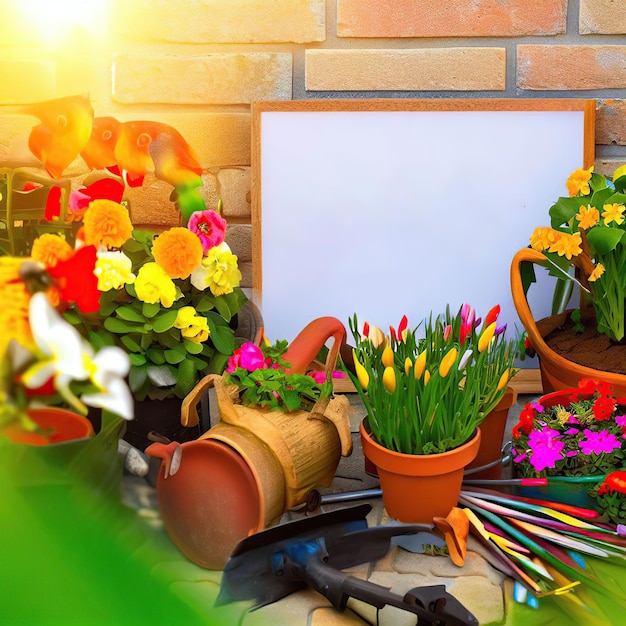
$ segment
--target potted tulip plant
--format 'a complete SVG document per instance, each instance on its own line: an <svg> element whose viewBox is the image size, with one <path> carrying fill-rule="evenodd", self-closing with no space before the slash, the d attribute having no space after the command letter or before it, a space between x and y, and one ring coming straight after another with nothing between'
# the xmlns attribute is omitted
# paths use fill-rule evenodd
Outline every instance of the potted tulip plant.
<svg viewBox="0 0 626 626"><path fill-rule="evenodd" d="M550 225L536 228L530 239L530 247L519 251L512 260L511 283L514 304L528 335L531 348L538 354L544 391L575 387L580 378L601 379L611 383L620 394L626 393L626 372L623 368L626 314L626 215L626 167L617 168L612 179L594 172L592 168L573 171L566 183L569 196L560 197L549 209ZM554 297L552 317L535 322L525 296L535 278L533 264L541 265L557 278ZM574 286L580 289L580 308L572 310L565 310ZM556 332L562 333L563 345L556 345Z"/></svg>
<svg viewBox="0 0 626 626"><path fill-rule="evenodd" d="M534 402L527 403L521 411L519 421L513 428L514 473L521 478L547 478L547 491L554 500L596 509L605 515L607 521L623 524L626 520L626 498L620 477L626 469L626 399L614 396L613 386L603 381L581 379L578 387L546 394Z"/></svg>
<svg viewBox="0 0 626 626"><path fill-rule="evenodd" d="M464 469L477 455L480 443L480 426L487 415L501 400L514 373L515 342L505 340L504 328L497 327L498 306L494 307L481 323L472 307L464 304L454 316L448 309L444 315L432 316L414 329L409 329L406 318L386 337L379 328L366 324L359 330L356 315L349 324L356 344L353 353L354 372L347 368L368 414L360 429L364 453L377 467L386 509L391 516L405 522L432 522L433 517L445 517L457 501ZM428 477L423 487L413 487L411 478L422 474ZM442 474L450 482L441 486L434 483L435 474ZM395 478L403 473L410 474L394 487ZM433 462L444 461L442 470L433 469ZM435 495L445 496L442 502L435 502Z"/></svg>

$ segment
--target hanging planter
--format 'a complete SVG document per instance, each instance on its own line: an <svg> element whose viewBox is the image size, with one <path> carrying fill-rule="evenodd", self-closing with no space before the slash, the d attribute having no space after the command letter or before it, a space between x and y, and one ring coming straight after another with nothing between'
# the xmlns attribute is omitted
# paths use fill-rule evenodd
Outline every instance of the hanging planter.
<svg viewBox="0 0 626 626"><path fill-rule="evenodd" d="M400 522L411 523L431 523L434 517L446 517L452 508L457 505L465 468L477 455L481 440L481 432L479 428L468 442L452 450L438 454L416 455L396 452L382 446L372 438L366 418L360 425L360 432L364 455L375 465L380 481L384 506L389 515Z"/></svg>

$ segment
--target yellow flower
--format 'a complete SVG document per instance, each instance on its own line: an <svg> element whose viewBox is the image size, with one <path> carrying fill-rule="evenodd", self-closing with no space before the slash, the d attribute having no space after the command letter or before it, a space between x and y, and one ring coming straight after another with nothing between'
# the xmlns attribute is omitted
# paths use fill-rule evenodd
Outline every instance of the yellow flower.
<svg viewBox="0 0 626 626"><path fill-rule="evenodd" d="M479 338L478 347L480 354L486 350L494 336L496 328L496 322L494 322L485 329L484 330Z"/></svg>
<svg viewBox="0 0 626 626"><path fill-rule="evenodd" d="M427 354L425 349L418 356L415 362L414 369L414 376L416 380L419 380L424 373L426 364L426 360Z"/></svg>
<svg viewBox="0 0 626 626"><path fill-rule="evenodd" d="M176 287L172 280L160 266L153 262L150 262L143 265L140 269L136 278L135 285L135 289L137 296L141 301L149 303L155 303L160 302L163 307L170 308L176 299Z"/></svg>
<svg viewBox="0 0 626 626"><path fill-rule="evenodd" d="M84 216L84 240L86 245L105 246L109 248L120 248L132 235L133 228L127 209L118 203L105 199L99 199L91 202Z"/></svg>
<svg viewBox="0 0 626 626"><path fill-rule="evenodd" d="M531 247L540 252L547 249L556 242L560 234L560 233L549 227L537 227L534 231L530 239Z"/></svg>
<svg viewBox="0 0 626 626"><path fill-rule="evenodd" d="M579 194L586 195L590 194L590 187L589 182L591 178L594 167L593 166L586 170L579 168L572 173L568 178L566 182L566 185L570 198Z"/></svg>
<svg viewBox="0 0 626 626"><path fill-rule="evenodd" d="M74 251L68 242L61 236L49 233L45 233L34 240L31 253L31 257L36 261L48 268L55 267L59 261L64 261L73 255Z"/></svg>
<svg viewBox="0 0 626 626"><path fill-rule="evenodd" d="M383 377L382 378L385 389L390 393L394 393L396 388L396 379L395 370L391 367L386 367L383 373Z"/></svg>
<svg viewBox="0 0 626 626"><path fill-rule="evenodd" d="M616 169L613 175L613 181L617 180L620 177L626 175L626 165L622 165Z"/></svg>
<svg viewBox="0 0 626 626"><path fill-rule="evenodd" d="M598 263L592 272L589 277L589 282L594 282L600 277L604 274L605 270L604 266L600 263Z"/></svg>
<svg viewBox="0 0 626 626"><path fill-rule="evenodd" d="M596 225L599 221L600 217L598 209L589 205L585 206L581 204L579 212L576 216L576 218L579 222L579 227L586 230Z"/></svg>
<svg viewBox="0 0 626 626"><path fill-rule="evenodd" d="M408 376L410 371L413 369L413 364L410 358L408 356L405 360L404 365L404 369L406 376Z"/></svg>
<svg viewBox="0 0 626 626"><path fill-rule="evenodd" d="M366 370L363 366L359 361L356 354L355 350L353 348L353 360L357 377L359 382L364 390L367 390L369 383L369 376Z"/></svg>
<svg viewBox="0 0 626 626"><path fill-rule="evenodd" d="M208 287L213 295L217 296L231 293L235 287L239 285L242 277L237 264L237 256L232 253L228 245L224 241L223 243L210 249L206 257L203 258L200 264L191 274L191 282L193 286L202 291Z"/></svg>
<svg viewBox="0 0 626 626"><path fill-rule="evenodd" d="M160 234L153 242L152 253L157 264L164 269L168 276L173 279L180 278L186 280L202 261L203 252L201 241L197 235L184 227L174 227Z"/></svg>
<svg viewBox="0 0 626 626"><path fill-rule="evenodd" d="M186 306L181 308L178 312L176 320L174 324L175 327L181 329L181 333L183 337L187 338L195 343L201 343L207 340L210 333L207 320L204 316L198 315L194 307L190 306Z"/></svg>
<svg viewBox="0 0 626 626"><path fill-rule="evenodd" d="M508 383L510 378L511 371L510 369L506 369L502 374L500 378L497 386L497 390L499 391L505 388Z"/></svg>
<svg viewBox="0 0 626 626"><path fill-rule="evenodd" d="M602 214L604 221L605 225L607 225L614 221L618 226L624 222L624 213L626 206L615 203L613 204L605 204L603 208L604 210Z"/></svg>
<svg viewBox="0 0 626 626"><path fill-rule="evenodd" d="M394 363L394 353L391 347L387 344L384 349L382 355L381 359L383 364L387 367L393 367Z"/></svg>
<svg viewBox="0 0 626 626"><path fill-rule="evenodd" d="M429 370L425 370L424 375L424 385L426 386L430 380L431 376Z"/></svg>
<svg viewBox="0 0 626 626"><path fill-rule="evenodd" d="M136 276L132 272L132 262L122 251L102 251L97 253L97 258L94 273L98 278L98 283L97 288L101 291L108 291L112 289L120 289L126 284L131 284L135 282Z"/></svg>
<svg viewBox="0 0 626 626"><path fill-rule="evenodd" d="M377 348L385 342L385 336L381 329L375 326L371 326L370 329L368 339L372 343L373 347Z"/></svg>
<svg viewBox="0 0 626 626"><path fill-rule="evenodd" d="M549 252L555 252L560 256L565 256L569 261L573 256L577 256L582 253L582 238L580 233L569 234L567 233L559 233L559 235L554 242L549 248Z"/></svg>
<svg viewBox="0 0 626 626"><path fill-rule="evenodd" d="M448 374L457 358L458 352L456 348L452 347L446 354L443 358L440 364L439 369L439 373L442 378L445 378Z"/></svg>
<svg viewBox="0 0 626 626"><path fill-rule="evenodd" d="M0 336L0 360L2 359L10 341L14 339L25 348L30 349L34 348L34 343L29 321L29 304L31 296L24 282L19 281L5 284L0 283L0 325L2 329ZM1 261L8 257L3 257Z"/></svg>

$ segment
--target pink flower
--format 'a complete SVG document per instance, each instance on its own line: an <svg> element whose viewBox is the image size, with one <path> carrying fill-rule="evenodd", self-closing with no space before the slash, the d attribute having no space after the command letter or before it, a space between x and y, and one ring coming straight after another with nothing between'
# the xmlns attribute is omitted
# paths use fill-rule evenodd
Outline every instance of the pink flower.
<svg viewBox="0 0 626 626"><path fill-rule="evenodd" d="M452 332L452 326L448 324L444 330L443 338L445 342L446 341L449 339L449 338Z"/></svg>
<svg viewBox="0 0 626 626"><path fill-rule="evenodd" d="M530 461L536 471L541 471L547 468L554 468L557 461L562 458L561 453L564 447L564 442L560 441L558 431L550 428L547 428L541 431L533 431L530 435L528 444L532 451L532 455Z"/></svg>
<svg viewBox="0 0 626 626"><path fill-rule="evenodd" d="M314 379L317 384L324 384L326 375L324 371L312 371L307 374ZM346 374L341 371L334 370L332 373L332 379L346 378Z"/></svg>
<svg viewBox="0 0 626 626"><path fill-rule="evenodd" d="M592 453L599 454L603 452L609 453L616 449L620 448L621 444L615 435L606 431L593 432L586 428L583 432L587 439L582 440L579 442L579 446L583 454L587 455Z"/></svg>
<svg viewBox="0 0 626 626"><path fill-rule="evenodd" d="M198 236L201 242L203 250L203 254L206 255L210 249L220 244L224 241L227 223L219 214L212 210L193 212L188 223L188 228Z"/></svg>
<svg viewBox="0 0 626 626"><path fill-rule="evenodd" d="M625 427L626 425L626 415L619 415L614 417L617 425L620 427Z"/></svg>
<svg viewBox="0 0 626 626"><path fill-rule="evenodd" d="M263 353L259 347L250 342L246 342L239 348L235 350L233 355L229 359L228 364L225 371L229 373L234 371L239 367L247 370L251 372L260 369L266 369L268 366L265 360Z"/></svg>

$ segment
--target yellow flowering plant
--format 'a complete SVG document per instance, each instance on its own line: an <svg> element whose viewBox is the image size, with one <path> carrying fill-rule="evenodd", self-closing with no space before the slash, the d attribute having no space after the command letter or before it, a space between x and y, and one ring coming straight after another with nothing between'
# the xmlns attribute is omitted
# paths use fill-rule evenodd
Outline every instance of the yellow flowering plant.
<svg viewBox="0 0 626 626"><path fill-rule="evenodd" d="M566 304L574 284L578 284L582 288L583 300L587 299L594 307L598 333L606 335L614 342L623 341L625 332L626 270L626 165L615 170L612 180L589 169L578 169L565 181L569 196L560 198L549 208L550 226L536 228L530 239L530 247L545 254L549 271L558 278L553 308L553 312L560 312ZM523 273L525 291L535 279L532 267L525 267Z"/></svg>
<svg viewBox="0 0 626 626"><path fill-rule="evenodd" d="M77 238L97 247L97 258L94 272L101 292L99 309L96 314L85 314L75 308L65 311L65 318L76 326L95 348L110 345L121 346L130 356L129 385L137 400L186 396L201 376L211 373L221 373L237 345L232 325L236 315L248 299L239 286L241 276L237 258L224 240L226 223L218 211L204 210L192 214L186 227L173 227L159 233L133 229L126 207L113 201L100 199L91 202L85 213L83 227Z"/></svg>
<svg viewBox="0 0 626 626"><path fill-rule="evenodd" d="M409 329L406 317L387 336L377 327L364 324L360 331L356 314L349 322L355 342L353 354L354 371L346 368L366 408L368 424L374 439L388 449L407 454L427 454L440 453L457 447L469 440L488 413L495 407L505 393L509 381L516 371L513 367L517 352L516 342L505 339L505 326L497 327L500 306L494 306L483 320L477 319L475 310L465 303L454 316L448 306L445 314L429 318L413 329Z"/></svg>

